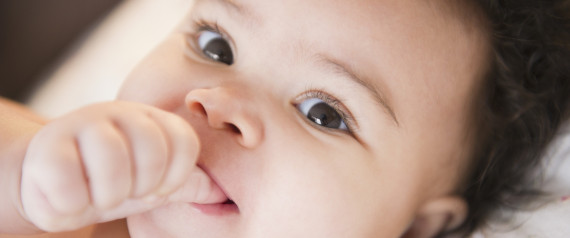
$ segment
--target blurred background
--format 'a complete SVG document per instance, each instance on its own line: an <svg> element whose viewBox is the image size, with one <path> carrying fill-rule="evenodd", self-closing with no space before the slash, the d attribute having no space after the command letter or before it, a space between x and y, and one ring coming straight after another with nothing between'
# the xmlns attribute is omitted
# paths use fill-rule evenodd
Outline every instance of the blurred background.
<svg viewBox="0 0 570 238"><path fill-rule="evenodd" d="M123 80L134 66L168 34L172 31L191 7L192 0L8 0L2 0L0 4L0 96L25 103L35 111L49 118L58 116L75 108L94 102L114 99Z"/></svg>

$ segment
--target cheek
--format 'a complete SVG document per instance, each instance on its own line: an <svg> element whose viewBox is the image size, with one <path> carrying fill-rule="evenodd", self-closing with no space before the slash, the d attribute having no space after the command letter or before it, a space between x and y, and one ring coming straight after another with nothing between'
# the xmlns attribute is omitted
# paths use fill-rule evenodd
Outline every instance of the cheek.
<svg viewBox="0 0 570 238"><path fill-rule="evenodd" d="M330 144L317 145L306 140L303 144L311 148L296 148L285 155L286 159L278 160L287 162L276 164L269 168L260 192L263 197L256 211L253 223L261 234L287 234L282 237L397 237L406 224L407 212L393 207L403 205L393 201L395 196L395 191L383 190L391 186L383 186L379 172L370 164L372 160L368 154L358 149L350 150L351 146L340 147ZM350 148L345 151L335 151L334 148Z"/></svg>

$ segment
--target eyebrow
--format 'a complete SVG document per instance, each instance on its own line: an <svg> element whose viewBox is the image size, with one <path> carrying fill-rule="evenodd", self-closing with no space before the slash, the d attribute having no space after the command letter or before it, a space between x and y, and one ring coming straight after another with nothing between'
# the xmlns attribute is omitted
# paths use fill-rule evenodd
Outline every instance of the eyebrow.
<svg viewBox="0 0 570 238"><path fill-rule="evenodd" d="M241 12L243 11L243 7L239 4L237 3L233 0L217 0L217 2L222 4L228 6L232 7L233 9L239 11L237 12Z"/></svg>
<svg viewBox="0 0 570 238"><path fill-rule="evenodd" d="M363 77L359 77L351 68L339 61L324 55L318 55L317 58L327 66L333 68L334 72L343 76L342 78L348 79L366 89L373 97L376 102L383 107L383 108L396 124L399 127L399 123L397 117L389 101L386 97L384 93L376 86L371 84L369 80L363 80Z"/></svg>
<svg viewBox="0 0 570 238"><path fill-rule="evenodd" d="M217 0L215 1L225 7L226 7L227 10L231 12L237 13L237 15L244 16L248 18L253 18L251 12L241 4L236 2L235 0Z"/></svg>

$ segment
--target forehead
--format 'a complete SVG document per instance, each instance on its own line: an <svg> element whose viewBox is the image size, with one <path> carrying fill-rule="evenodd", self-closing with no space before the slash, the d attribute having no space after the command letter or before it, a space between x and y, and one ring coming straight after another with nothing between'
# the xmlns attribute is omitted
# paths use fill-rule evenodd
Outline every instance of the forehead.
<svg viewBox="0 0 570 238"><path fill-rule="evenodd" d="M376 26L389 25L393 23L422 23L421 26L426 26L434 23L439 20L452 21L460 19L467 20L469 18L464 16L469 13L467 2L459 0L356 0L352 1L334 0L262 0L197 0L198 3L216 3L231 6L230 8L238 9L240 13L244 13L254 23L266 25L285 20L291 23L297 22L305 24L280 24L284 27L295 25L296 27L311 26L317 26L325 24L344 22L343 24L334 26L342 28L346 26L355 27L355 23L364 27L372 24ZM404 25L401 27L408 27L411 25ZM305 28L296 28L300 31Z"/></svg>
<svg viewBox="0 0 570 238"><path fill-rule="evenodd" d="M408 53L415 55L450 59L441 53L469 54L473 44L477 44L478 37L474 40L473 35L481 34L481 28L473 15L466 4L462 6L464 1L428 0L357 0L353 1L333 0L214 0L199 0L198 3L211 3L229 6L228 9L238 10L229 12L229 19L249 28L248 40L259 38L272 41L272 45L279 46L289 51L293 48L303 51L312 49L353 55L364 54L380 54L384 57L377 57L375 62L380 64L382 59L395 58ZM363 48L368 49L364 53Z"/></svg>

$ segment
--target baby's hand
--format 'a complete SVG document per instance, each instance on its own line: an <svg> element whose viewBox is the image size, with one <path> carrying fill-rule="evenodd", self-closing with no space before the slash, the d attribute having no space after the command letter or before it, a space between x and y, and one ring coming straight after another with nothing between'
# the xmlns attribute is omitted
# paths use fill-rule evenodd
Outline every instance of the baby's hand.
<svg viewBox="0 0 570 238"><path fill-rule="evenodd" d="M42 230L53 231L71 230L97 222L112 220L148 210L174 200L187 202L214 203L226 199L221 191L201 169L195 166L199 148L199 142L194 131L186 121L174 114L141 104L124 102L111 102L90 106L71 113L50 123L37 133L29 145L23 166L21 188L21 199L24 213L28 220Z"/></svg>

